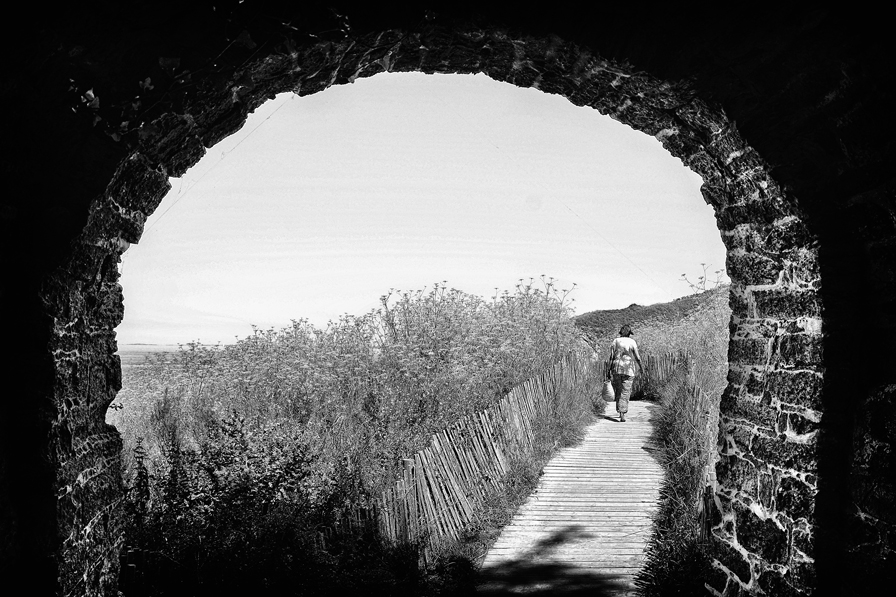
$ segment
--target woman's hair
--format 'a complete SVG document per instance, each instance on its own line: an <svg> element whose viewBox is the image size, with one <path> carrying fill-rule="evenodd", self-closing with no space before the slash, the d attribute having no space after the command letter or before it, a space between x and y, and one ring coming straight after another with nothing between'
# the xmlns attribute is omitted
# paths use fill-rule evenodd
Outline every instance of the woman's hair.
<svg viewBox="0 0 896 597"><path fill-rule="evenodd" d="M621 328L618 334L622 337L630 337L632 334L632 330L629 324L624 324Z"/></svg>

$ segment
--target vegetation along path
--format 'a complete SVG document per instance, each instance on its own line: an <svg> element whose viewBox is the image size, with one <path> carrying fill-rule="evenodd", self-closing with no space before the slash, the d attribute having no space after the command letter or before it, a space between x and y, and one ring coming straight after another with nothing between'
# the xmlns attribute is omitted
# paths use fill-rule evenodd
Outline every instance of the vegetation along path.
<svg viewBox="0 0 896 597"><path fill-rule="evenodd" d="M525 593L540 594L634 595L633 579L642 564L663 477L663 468L653 456L651 412L658 406L648 402L632 401L625 422L619 422L615 416L604 416L588 427L583 441L576 446L561 450L547 465L535 491L520 508L484 559L477 588L478 593L495 595Z"/></svg>

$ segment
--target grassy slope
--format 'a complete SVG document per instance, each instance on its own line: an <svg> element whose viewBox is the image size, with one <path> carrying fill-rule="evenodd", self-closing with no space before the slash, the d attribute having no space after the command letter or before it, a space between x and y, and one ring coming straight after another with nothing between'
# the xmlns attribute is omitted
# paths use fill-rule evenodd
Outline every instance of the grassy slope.
<svg viewBox="0 0 896 597"><path fill-rule="evenodd" d="M677 323L698 311L705 309L708 304L721 301L727 302L728 286L722 286L702 293L679 298L667 303L659 303L647 306L633 304L623 309L607 310L597 310L574 317L575 324L586 333L590 340L611 340L616 337L621 326L625 323L629 323L637 335L646 328L655 328Z"/></svg>
<svg viewBox="0 0 896 597"><path fill-rule="evenodd" d="M586 335L590 343L601 356L605 357L610 344L623 324L627 323L633 328L633 337L638 343L642 355L681 350L699 351L717 361L724 361L727 354L727 330L730 319L730 309L728 305L728 286L721 286L700 294L683 297L667 303L660 303L648 306L632 305L624 309L593 311L574 318L575 323ZM715 379L700 379L705 391L715 392L723 389L724 375L718 372L727 368L721 362L714 363ZM704 346L707 339L712 339L714 345L710 348Z"/></svg>

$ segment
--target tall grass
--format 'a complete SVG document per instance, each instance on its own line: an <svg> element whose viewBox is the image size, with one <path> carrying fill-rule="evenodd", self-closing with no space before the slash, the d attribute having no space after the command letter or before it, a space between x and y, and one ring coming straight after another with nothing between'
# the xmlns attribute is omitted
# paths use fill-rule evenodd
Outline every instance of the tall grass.
<svg viewBox="0 0 896 597"><path fill-rule="evenodd" d="M549 279L539 288L531 282L487 300L438 285L431 290L383 296L381 307L361 317L345 316L321 330L301 320L282 330L259 331L235 344L217 350L190 343L176 353L155 355L128 371L118 400L121 407L110 419L122 430L126 446L130 518L123 584L131 595L206 594L245 587L254 593L335 594L363 586L400 594L420 585L414 558L404 550L383 545L371 530L322 543L321 539L347 512L364 505L394 480L402 458L424 447L435 432L461 416L489 406L515 386L581 346L580 336L571 321L565 291L557 291ZM583 413L572 411L545 423L543 443L570 436Z"/></svg>
<svg viewBox="0 0 896 597"><path fill-rule="evenodd" d="M719 401L726 382L727 368L728 325L730 318L726 287L679 325L669 326L666 331L649 329L641 337L642 345L683 351L690 357L669 381L650 390L662 406L655 421L654 440L660 447L659 456L666 474L660 493L660 504L647 550L646 562L635 581L645 597L705 594L704 582L711 568L703 541L705 526L703 503L708 471L713 467L718 430Z"/></svg>
<svg viewBox="0 0 896 597"><path fill-rule="evenodd" d="M645 322L635 327L635 337L642 353L651 354L662 354L668 352L683 352L688 354L691 366L689 372L694 383L710 394L720 396L726 385L728 365L727 354L729 338L728 329L731 313L728 303L728 286L724 285L705 293L706 297L701 306L684 317L674 320L664 320L656 324Z"/></svg>
<svg viewBox="0 0 896 597"><path fill-rule="evenodd" d="M662 408L655 424L655 440L660 445L659 456L666 474L660 490L660 501L646 553L646 562L635 581L644 597L655 597L677 595L701 595L705 593L703 584L708 576L710 566L701 535L704 523L702 510L707 468L712 465L713 450L715 446L716 427L707 421L706 413L718 410L718 398L694 389L693 379L686 367L682 367L659 391L658 398Z"/></svg>

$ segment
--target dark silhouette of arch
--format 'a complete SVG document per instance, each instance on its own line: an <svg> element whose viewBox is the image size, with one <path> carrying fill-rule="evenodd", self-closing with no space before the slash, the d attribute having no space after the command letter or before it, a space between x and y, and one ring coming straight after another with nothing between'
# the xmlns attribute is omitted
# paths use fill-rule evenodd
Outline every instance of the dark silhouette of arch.
<svg viewBox="0 0 896 597"><path fill-rule="evenodd" d="M715 209L733 283L729 386L722 400L723 429L714 553L726 573L710 581L783 595L798 589L861 594L891 572L886 536L893 531L893 443L896 349L888 339L896 329L893 74L879 16L787 8L738 14L602 7L596 15L558 7L423 5L410 9L338 3L333 7L202 1L152 4L78 3L21 20L4 41L5 191L3 201L4 310L13 347L5 377L22 388L6 394L0 414L0 546L4 572L36 566L36 592L101 593L114 590L121 528L114 506L120 494L118 434L104 423L104 411L121 384L113 330L123 315L115 263L167 190L167 178L185 172L211 145L241 127L248 112L279 91L294 90L303 95L384 71L483 72L495 79L563 95L661 139L667 150L704 177L704 197Z"/></svg>

